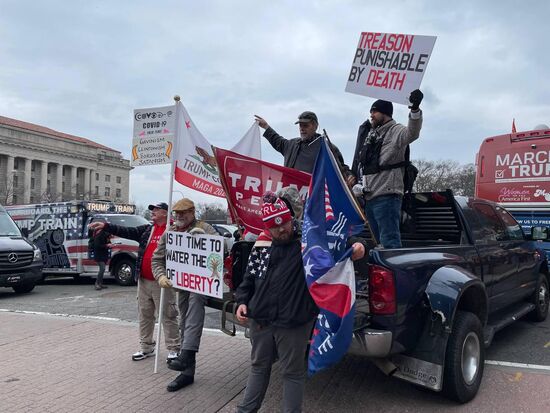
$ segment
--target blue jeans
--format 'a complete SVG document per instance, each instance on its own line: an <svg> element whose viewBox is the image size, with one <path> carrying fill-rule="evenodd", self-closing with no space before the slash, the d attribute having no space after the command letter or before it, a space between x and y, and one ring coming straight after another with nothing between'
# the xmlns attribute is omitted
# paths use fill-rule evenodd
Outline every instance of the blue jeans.
<svg viewBox="0 0 550 413"><path fill-rule="evenodd" d="M377 197L366 202L365 207L365 213L369 224L377 240L385 248L401 248L400 227L399 229L402 200L402 196L395 194L390 194Z"/></svg>

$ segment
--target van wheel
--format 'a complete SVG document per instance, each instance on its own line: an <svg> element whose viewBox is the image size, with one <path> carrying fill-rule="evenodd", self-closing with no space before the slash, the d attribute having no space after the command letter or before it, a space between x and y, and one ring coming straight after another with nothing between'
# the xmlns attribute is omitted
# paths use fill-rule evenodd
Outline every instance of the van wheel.
<svg viewBox="0 0 550 413"><path fill-rule="evenodd" d="M535 309L529 314L529 318L533 321L538 322L544 321L547 317L548 312L549 308L550 296L549 290L548 281L545 275L540 274L538 279L537 286L531 300L535 305Z"/></svg>
<svg viewBox="0 0 550 413"><path fill-rule="evenodd" d="M135 266L135 262L127 258L122 258L124 259L118 260L114 269L113 275L119 285L124 286L130 286L135 284L134 277Z"/></svg>
<svg viewBox="0 0 550 413"><path fill-rule="evenodd" d="M23 284L15 286L12 287L15 293L22 294L31 292L34 289L35 285L34 283L28 284L30 283L25 283L27 284Z"/></svg>
<svg viewBox="0 0 550 413"><path fill-rule="evenodd" d="M478 317L470 312L460 311L456 314L452 329L452 332L447 345L443 386L443 390L448 397L461 403L467 402L473 399L479 390L483 373L485 358L485 351L483 337L482 326Z"/></svg>

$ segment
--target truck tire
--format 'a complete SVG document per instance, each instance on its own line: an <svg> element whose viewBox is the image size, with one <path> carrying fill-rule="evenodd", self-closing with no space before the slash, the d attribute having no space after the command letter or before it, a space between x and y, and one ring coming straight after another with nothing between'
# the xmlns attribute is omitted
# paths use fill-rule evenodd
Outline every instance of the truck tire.
<svg viewBox="0 0 550 413"><path fill-rule="evenodd" d="M28 293L32 291L34 289L35 285L34 283L25 283L23 284L22 284L15 286L12 287L15 293L20 294Z"/></svg>
<svg viewBox="0 0 550 413"><path fill-rule="evenodd" d="M549 290L548 281L545 275L539 273L539 277L537 282L537 286L533 295L532 300L536 308L529 314L529 317L532 321L539 322L546 320L549 308L550 296Z"/></svg>
<svg viewBox="0 0 550 413"><path fill-rule="evenodd" d="M135 284L134 276L135 266L135 262L127 258L122 258L116 262L115 267L112 273L118 284L122 286L130 286Z"/></svg>
<svg viewBox="0 0 550 413"><path fill-rule="evenodd" d="M473 399L477 393L482 379L485 359L485 352L482 325L478 317L474 314L470 312L458 311L455 318L446 351L443 390L446 396L461 403L465 403Z"/></svg>

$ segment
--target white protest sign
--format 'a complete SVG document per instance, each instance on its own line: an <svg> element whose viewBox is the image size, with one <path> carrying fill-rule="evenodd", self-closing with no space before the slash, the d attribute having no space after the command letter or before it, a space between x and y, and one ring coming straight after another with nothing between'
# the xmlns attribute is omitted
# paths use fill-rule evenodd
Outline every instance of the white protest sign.
<svg viewBox="0 0 550 413"><path fill-rule="evenodd" d="M223 268L224 238L220 236L197 234L193 235L185 232L167 231L166 236L166 275L171 280L174 287L180 289L213 297L222 298L223 290Z"/></svg>
<svg viewBox="0 0 550 413"><path fill-rule="evenodd" d="M365 32L361 33L346 86L346 92L377 98L408 105L410 92L419 88L436 40L436 36L423 36L389 33Z"/></svg>
<svg viewBox="0 0 550 413"><path fill-rule="evenodd" d="M133 134L131 166L156 165L171 163L173 152L173 148L175 129L175 108L173 105L164 107L139 109L134 110L134 129Z"/></svg>

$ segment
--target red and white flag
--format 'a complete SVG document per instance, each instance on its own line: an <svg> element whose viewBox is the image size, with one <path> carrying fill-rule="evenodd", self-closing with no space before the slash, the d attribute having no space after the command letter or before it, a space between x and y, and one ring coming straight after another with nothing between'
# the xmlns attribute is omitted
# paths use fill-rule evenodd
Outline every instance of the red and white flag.
<svg viewBox="0 0 550 413"><path fill-rule="evenodd" d="M225 193L221 184L217 167L210 143L201 133L191 119L186 109L180 101L180 114L178 129L178 141L176 148L175 160L176 164L174 170L175 180L181 184L201 192L220 197L225 197ZM260 128L255 121L247 132L235 145L232 150L238 153L259 159L261 158Z"/></svg>

